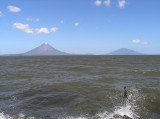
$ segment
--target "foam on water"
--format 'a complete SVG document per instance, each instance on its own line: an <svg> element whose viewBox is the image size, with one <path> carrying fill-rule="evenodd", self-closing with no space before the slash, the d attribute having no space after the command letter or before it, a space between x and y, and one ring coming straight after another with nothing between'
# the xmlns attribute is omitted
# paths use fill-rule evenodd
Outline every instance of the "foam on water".
<svg viewBox="0 0 160 119"><path fill-rule="evenodd" d="M0 119L36 119L36 117L26 117L24 116L26 115L22 114L21 113L16 116L10 116L6 114L6 116L4 113L0 113ZM73 117L69 116L71 117L61 118L62 119L86 119L88 118L81 116L83 117ZM42 118L37 118L40 119ZM54 119L54 117L52 118Z"/></svg>
<svg viewBox="0 0 160 119"><path fill-rule="evenodd" d="M127 106L120 107L116 109L115 110L113 113L109 113L106 111L107 112L97 114L96 117L98 117L100 119L109 119L114 117L114 115L118 114L122 116L126 115L134 119L135 118L134 114L135 115L134 113L131 109L131 105L125 105ZM18 114L18 116L16 116L16 119L36 119L36 117L30 117L26 118L24 114ZM8 115L3 114L5 113L0 113L0 119L15 119L15 117L12 117ZM82 117L84 116L79 117L75 117L69 116L71 117L67 117L64 119L87 119L87 117Z"/></svg>
<svg viewBox="0 0 160 119"><path fill-rule="evenodd" d="M113 118L115 114L116 116L117 114L123 116L125 115L134 119L138 117L139 117L139 116L135 114L134 110L136 109L134 108L138 108L135 103L134 103L136 99L134 98L137 98L138 92L137 90L133 90L133 92L132 92L133 94L130 94L128 97L128 99L126 99L124 105L120 106L115 106L115 108L113 112L109 112L105 111L101 113L96 114L95 116L89 118L91 119L95 117L98 119L115 119ZM0 119L36 119L36 117L32 116L34 117L27 117L23 114L21 113L15 116L10 116L6 114L2 113L0 113ZM69 116L62 119L88 119L88 117L84 116L77 117ZM132 100L132 102L129 101Z"/></svg>
<svg viewBox="0 0 160 119"><path fill-rule="evenodd" d="M31 117L26 117L25 114L20 113L20 114L12 116L8 115L9 114L0 113L0 119L35 119L37 118L33 116ZM40 119L39 117L38 119Z"/></svg>
<svg viewBox="0 0 160 119"><path fill-rule="evenodd" d="M116 107L114 112L110 113L106 111L102 113L98 113L98 114L94 116L100 119L110 119L114 117L114 115L115 115L117 114L122 116L127 115L129 117L133 118L133 119L137 117L139 117L133 112L132 107L128 102L123 106L119 107ZM36 117L30 117L26 118L24 114L17 114L19 115L15 117L17 117L16 119L32 119L36 119ZM9 116L10 115L5 115L4 113L0 113L0 119L14 119L16 118L14 118ZM78 117L74 117L70 116L63 119L89 119L86 117L82 117L84 116Z"/></svg>
<svg viewBox="0 0 160 119"><path fill-rule="evenodd" d="M132 110L132 106L130 104L126 104L125 106L120 107L116 107L115 111L112 113L108 113L107 111L102 113L96 114L102 119L109 119L114 117L114 115L118 115L117 114L122 116L127 115L129 117L133 118L134 119L135 118L134 114L135 115L133 111Z"/></svg>
<svg viewBox="0 0 160 119"><path fill-rule="evenodd" d="M13 119L8 115L4 115L4 113L0 113L0 119Z"/></svg>
<svg viewBox="0 0 160 119"><path fill-rule="evenodd" d="M113 119L114 115L118 115L116 114L123 116L125 115L131 118L136 119L134 118L139 118L139 117L135 112L135 110L139 107L136 105L136 101L140 100L139 99L139 95L138 90L136 90L135 88L131 90L133 91L129 93L131 93L128 97L128 99L126 99L124 104L121 106L116 106L113 112L110 113L106 111L102 113L97 114L100 118L101 119L111 119L111 118Z"/></svg>
<svg viewBox="0 0 160 119"><path fill-rule="evenodd" d="M3 113L0 113L0 119L5 119L5 117Z"/></svg>
<svg viewBox="0 0 160 119"><path fill-rule="evenodd" d="M115 106L113 110L114 110L113 112L109 112L105 111L97 114L95 116L89 117L84 116L84 115L77 117L70 116L61 118L59 119L89 119L87 118L91 119L93 118L102 119L113 119L114 115L119 115L123 116L125 115L131 118L136 119L134 118L139 118L139 116L135 113L135 109L139 108L138 107L136 104L136 101L140 100L139 95L138 89L137 91L134 86L133 88L129 95L128 94L128 99L124 99L123 105L121 106ZM1 113L0 114L0 119L35 119L38 117L26 117L26 115L21 113L15 116L9 116L8 114L4 114L3 112ZM39 117L38 119L40 119Z"/></svg>
<svg viewBox="0 0 160 119"><path fill-rule="evenodd" d="M78 118L74 117L68 117L65 119L88 119L85 117L76 117Z"/></svg>

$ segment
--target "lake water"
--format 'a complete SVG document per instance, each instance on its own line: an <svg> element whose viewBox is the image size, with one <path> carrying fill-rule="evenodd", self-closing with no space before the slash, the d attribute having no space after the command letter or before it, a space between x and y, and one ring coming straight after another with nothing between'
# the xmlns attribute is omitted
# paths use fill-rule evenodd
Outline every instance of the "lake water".
<svg viewBox="0 0 160 119"><path fill-rule="evenodd" d="M160 56L57 56L17 57L12 56L10 57L0 57L0 119L10 119L17 118L21 119L25 118L32 119L51 119L49 118L58 119L91 119L97 117L101 119L110 119L115 114L127 115L135 119L135 118L140 117L144 119L160 119ZM123 87L127 86L128 99L123 98Z"/></svg>

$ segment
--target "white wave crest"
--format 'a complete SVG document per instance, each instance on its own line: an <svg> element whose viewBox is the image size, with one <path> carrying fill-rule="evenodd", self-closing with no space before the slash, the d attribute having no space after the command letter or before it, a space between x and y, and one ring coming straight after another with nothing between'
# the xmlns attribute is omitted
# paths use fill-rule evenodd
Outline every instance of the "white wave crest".
<svg viewBox="0 0 160 119"><path fill-rule="evenodd" d="M24 114L21 113L17 115L13 116L11 116L7 114L4 114L3 112L1 113L0 114L0 119L36 119L36 117L28 117L26 118Z"/></svg>
<svg viewBox="0 0 160 119"><path fill-rule="evenodd" d="M124 116L125 115L131 118L134 118L135 116L134 112L132 110L132 106L130 104L126 104L126 105L121 107L117 107L113 113L108 113L107 111L102 113L97 114L100 118L101 119L108 119L112 118L116 115L118 114L119 115Z"/></svg>
<svg viewBox="0 0 160 119"><path fill-rule="evenodd" d="M115 114L116 115L120 115L123 116L125 115L131 118L136 119L134 118L139 118L139 116L133 111L137 108L139 107L136 105L136 101L140 99L138 98L139 96L138 90L133 89L130 95L128 95L128 100L127 98L122 106L115 106L115 108L113 112L109 112L105 111L101 113L99 113L94 116L89 118L90 119L94 118L101 119L114 119ZM2 113L0 113L0 119L15 119L16 116L16 119L36 119L36 117L32 116L34 117L27 117L23 114L21 113L15 116L10 116L6 114ZM88 119L86 116L72 117L74 116L69 116L62 119ZM39 117L38 119L40 119ZM63 118L59 118L61 119Z"/></svg>
<svg viewBox="0 0 160 119"><path fill-rule="evenodd" d="M8 115L4 115L4 113L0 113L0 119L13 119Z"/></svg>

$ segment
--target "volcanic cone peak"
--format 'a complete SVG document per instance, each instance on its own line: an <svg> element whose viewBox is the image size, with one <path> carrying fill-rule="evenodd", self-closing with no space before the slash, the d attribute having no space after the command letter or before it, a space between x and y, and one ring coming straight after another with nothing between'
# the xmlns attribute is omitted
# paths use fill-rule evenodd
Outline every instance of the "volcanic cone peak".
<svg viewBox="0 0 160 119"><path fill-rule="evenodd" d="M54 48L46 42L44 43L38 47L32 50L25 53L23 54L26 55L69 55L67 53L63 52L60 51Z"/></svg>

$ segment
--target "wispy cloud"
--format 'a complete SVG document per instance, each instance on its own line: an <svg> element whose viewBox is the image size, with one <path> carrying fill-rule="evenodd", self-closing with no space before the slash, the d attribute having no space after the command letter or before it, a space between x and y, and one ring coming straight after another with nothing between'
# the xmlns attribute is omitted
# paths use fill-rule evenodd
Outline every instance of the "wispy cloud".
<svg viewBox="0 0 160 119"><path fill-rule="evenodd" d="M97 0L93 3L97 6L99 6L103 3L102 2L101 0Z"/></svg>
<svg viewBox="0 0 160 119"><path fill-rule="evenodd" d="M144 45L147 45L149 43L147 42L143 42Z"/></svg>
<svg viewBox="0 0 160 119"><path fill-rule="evenodd" d="M45 34L49 34L51 32L47 29L49 28L42 28L38 29L38 27L36 30L38 34L42 34L41 33Z"/></svg>
<svg viewBox="0 0 160 119"><path fill-rule="evenodd" d="M110 6L111 2L110 0L106 0L105 2L104 0L104 4L108 7L112 6L111 5Z"/></svg>
<svg viewBox="0 0 160 119"><path fill-rule="evenodd" d="M14 22L13 27L23 31L24 32L30 34L42 34L40 33L47 34L54 33L59 29L56 27L54 27L49 30L48 28L43 28L45 27L41 28L31 28L30 29L29 24L15 23Z"/></svg>
<svg viewBox="0 0 160 119"><path fill-rule="evenodd" d="M73 25L77 27L79 26L79 22L77 22Z"/></svg>
<svg viewBox="0 0 160 119"><path fill-rule="evenodd" d="M118 0L118 4L120 8L124 8L126 4L126 0Z"/></svg>
<svg viewBox="0 0 160 119"><path fill-rule="evenodd" d="M132 40L133 43L137 44L141 42L140 40Z"/></svg>
<svg viewBox="0 0 160 119"><path fill-rule="evenodd" d="M3 14L1 10L0 12L0 16L3 16Z"/></svg>
<svg viewBox="0 0 160 119"><path fill-rule="evenodd" d="M13 26L18 29L24 31L25 33L29 33L33 34L33 32L34 34L33 29L29 28L29 25L27 24L18 23L14 23Z"/></svg>
<svg viewBox="0 0 160 119"><path fill-rule="evenodd" d="M132 40L132 42L136 44L140 44L147 45L149 43L145 41L144 43L143 41L136 39L138 40Z"/></svg>
<svg viewBox="0 0 160 119"><path fill-rule="evenodd" d="M105 6L110 7L111 5L111 0L103 0L105 1L101 0L97 0L93 3L97 6L101 6L102 2ZM127 2L125 1L127 0L118 0L118 5L120 8L124 8Z"/></svg>
<svg viewBox="0 0 160 119"><path fill-rule="evenodd" d="M56 27L52 27L54 28L51 28L50 32L54 33L59 29Z"/></svg>
<svg viewBox="0 0 160 119"><path fill-rule="evenodd" d="M29 17L25 19L28 21L35 21L36 22L41 21L37 18L33 19L35 18L32 18Z"/></svg>
<svg viewBox="0 0 160 119"><path fill-rule="evenodd" d="M63 24L64 24L64 20L61 20L60 23Z"/></svg>
<svg viewBox="0 0 160 119"><path fill-rule="evenodd" d="M14 13L22 11L21 10L21 9L17 7L9 5L8 7L7 7L10 12L14 12Z"/></svg>

